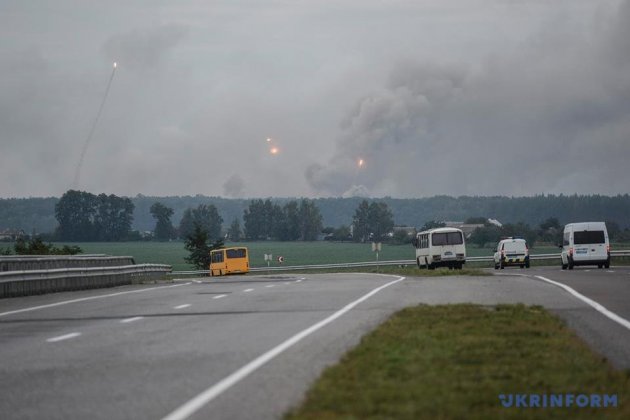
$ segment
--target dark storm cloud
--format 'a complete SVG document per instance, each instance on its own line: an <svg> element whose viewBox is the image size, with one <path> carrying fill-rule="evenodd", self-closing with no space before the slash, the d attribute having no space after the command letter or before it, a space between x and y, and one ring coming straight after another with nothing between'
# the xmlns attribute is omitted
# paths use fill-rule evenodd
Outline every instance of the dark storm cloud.
<svg viewBox="0 0 630 420"><path fill-rule="evenodd" d="M385 88L358 101L342 125L343 132L337 140L337 152L327 165L313 164L306 171L306 178L312 187L321 194L346 195L362 184L373 195L418 196L437 194L500 194L517 195L541 193L603 193L628 192L629 188L623 177L630 152L630 72L628 68L630 37L630 2L625 1L612 22L599 22L597 31L566 36L542 29L542 36L519 49L492 58L480 69L475 70L456 65L438 67L432 64L405 62L396 65ZM358 168L355 163L359 156L367 161L363 168Z"/></svg>

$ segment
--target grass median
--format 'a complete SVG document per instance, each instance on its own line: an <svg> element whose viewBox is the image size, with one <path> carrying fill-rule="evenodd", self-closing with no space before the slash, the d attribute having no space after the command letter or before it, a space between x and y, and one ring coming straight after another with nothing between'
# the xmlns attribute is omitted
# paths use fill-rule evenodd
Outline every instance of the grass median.
<svg viewBox="0 0 630 420"><path fill-rule="evenodd" d="M309 391L303 404L286 415L286 419L433 419L468 418L476 419L499 418L595 418L630 419L630 371L614 371L606 360L591 351L563 322L540 307L527 307L523 305L501 305L493 308L474 305L440 305L408 308L399 312L366 337L336 365L327 369ZM604 394L617 395L619 407L605 408L578 407L530 408L503 407L499 398L500 394L579 395Z"/></svg>

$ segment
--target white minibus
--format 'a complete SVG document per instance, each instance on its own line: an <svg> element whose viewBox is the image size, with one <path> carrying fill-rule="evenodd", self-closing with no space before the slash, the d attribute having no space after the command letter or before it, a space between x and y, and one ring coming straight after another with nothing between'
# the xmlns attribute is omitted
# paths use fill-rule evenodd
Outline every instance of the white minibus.
<svg viewBox="0 0 630 420"><path fill-rule="evenodd" d="M438 267L445 266L451 269L461 269L465 263L466 256L465 243L463 232L459 229L455 228L436 228L420 232L412 239L412 243L416 250L416 260L419 268L425 267L432 270Z"/></svg>
<svg viewBox="0 0 630 420"><path fill-rule="evenodd" d="M562 258L562 269L572 269L577 265L596 265L600 268L610 268L610 245L607 230L604 222L586 222L584 223L575 223L567 224L564 229L563 238L561 258Z"/></svg>

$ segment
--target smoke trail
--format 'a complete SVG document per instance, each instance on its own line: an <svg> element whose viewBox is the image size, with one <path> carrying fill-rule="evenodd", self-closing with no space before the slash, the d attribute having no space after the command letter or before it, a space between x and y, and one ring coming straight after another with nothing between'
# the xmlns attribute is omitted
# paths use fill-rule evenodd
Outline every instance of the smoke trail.
<svg viewBox="0 0 630 420"><path fill-rule="evenodd" d="M108 81L106 89L102 100L97 113L90 130L82 149L79 161L76 168L73 185L73 189L79 189L79 183L82 166L86 152L93 135L103 109L114 77L117 66L117 62L114 62L112 72Z"/></svg>

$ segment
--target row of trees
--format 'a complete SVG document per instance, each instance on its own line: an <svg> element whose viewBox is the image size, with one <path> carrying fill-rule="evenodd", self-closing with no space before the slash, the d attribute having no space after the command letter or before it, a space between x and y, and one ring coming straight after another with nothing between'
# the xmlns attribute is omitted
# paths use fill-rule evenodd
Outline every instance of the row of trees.
<svg viewBox="0 0 630 420"><path fill-rule="evenodd" d="M189 208L185 211L178 228L174 227L171 221L174 210L157 201L151 206L150 211L156 221L154 232L155 239L164 240L174 239L178 237L182 238L186 238L193 234L197 225L208 237L208 239L215 240L221 236L221 231L223 220L214 205L200 205L195 208Z"/></svg>
<svg viewBox="0 0 630 420"><path fill-rule="evenodd" d="M63 245L62 247L57 247L50 243L45 243L40 237L29 238L31 239L18 238L13 246L13 252L10 247L5 249L0 248L0 255L12 255L13 253L16 255L75 255L83 252L80 247L76 246Z"/></svg>
<svg viewBox="0 0 630 420"><path fill-rule="evenodd" d="M317 239L322 229L322 217L318 208L312 200L304 199L298 201L291 201L282 206L273 203L269 199L265 200L253 200L245 211L243 216L245 232L245 238L250 240L271 239L286 241L312 241Z"/></svg>
<svg viewBox="0 0 630 420"><path fill-rule="evenodd" d="M58 224L55 234L56 239L72 241L120 241L128 238L131 230L134 206L130 199L106 194L95 195L87 192L68 190L55 206L55 214Z"/></svg>
<svg viewBox="0 0 630 420"><path fill-rule="evenodd" d="M394 224L392 213L386 203L362 201L356 209L351 227L345 226L322 229L322 216L314 201L307 199L293 200L281 205L273 202L269 199L252 200L243 213L244 229L242 230L238 218L234 219L226 232L226 237L235 242L242 239L251 240L307 241L317 240L320 234L327 234L332 240L353 240L359 242L371 240L385 240L392 231ZM185 211L178 229L174 228L170 219L174 211L158 202L151 205L151 212L156 220L155 237L159 240L168 240L176 237L187 238L194 232L195 226L199 226L201 230L207 234L209 240L213 241L221 237L223 220L214 205L200 205L196 208Z"/></svg>

